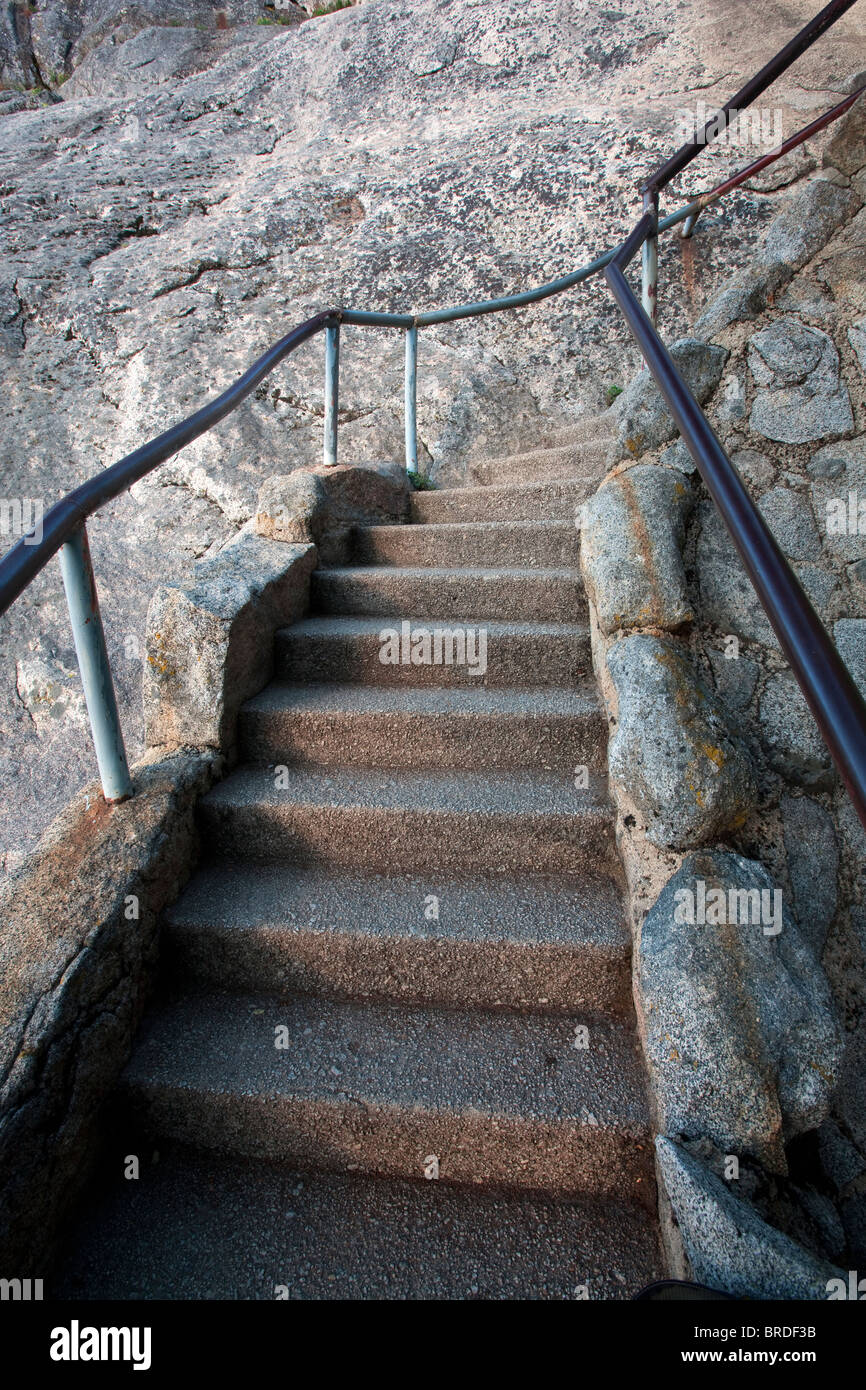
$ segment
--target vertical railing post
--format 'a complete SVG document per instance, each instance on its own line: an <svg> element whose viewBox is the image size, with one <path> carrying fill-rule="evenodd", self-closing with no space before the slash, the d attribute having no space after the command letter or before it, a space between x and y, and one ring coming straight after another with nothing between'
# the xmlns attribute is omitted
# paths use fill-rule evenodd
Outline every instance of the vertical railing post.
<svg viewBox="0 0 866 1390"><path fill-rule="evenodd" d="M73 636L104 796L110 802L120 801L132 795L132 784L128 767L98 601L86 529L84 525L63 545L59 553L62 576L68 604Z"/></svg>
<svg viewBox="0 0 866 1390"><path fill-rule="evenodd" d="M417 441L417 352L418 330L414 325L406 330L405 341L405 459L407 471L418 472Z"/></svg>
<svg viewBox="0 0 866 1390"><path fill-rule="evenodd" d="M336 465L337 461L338 404L339 390L339 322L326 325L325 336L325 389L323 461L326 466Z"/></svg>
<svg viewBox="0 0 866 1390"><path fill-rule="evenodd" d="M645 240L642 249L642 305L654 326L658 316L658 239L657 234L658 212L658 192L653 190L645 192L643 201L644 211L654 214L656 229L653 234Z"/></svg>

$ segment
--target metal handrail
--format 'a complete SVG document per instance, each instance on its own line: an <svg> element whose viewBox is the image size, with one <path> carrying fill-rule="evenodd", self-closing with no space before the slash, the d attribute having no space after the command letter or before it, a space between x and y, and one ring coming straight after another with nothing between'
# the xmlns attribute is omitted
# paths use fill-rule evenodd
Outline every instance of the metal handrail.
<svg viewBox="0 0 866 1390"><path fill-rule="evenodd" d="M865 91L863 87L747 168L660 220L658 214L659 192L726 127L732 114L745 108L857 0L832 0L681 149L652 174L642 187L644 215L626 241L577 270L523 293L421 313L406 314L342 309L325 310L299 325L262 355L234 384L203 408L69 493L44 516L40 538L31 530L0 561L0 616L58 550L99 770L106 800L121 800L132 794L86 533L86 519L232 412L280 362L307 340L325 331L325 397L323 457L326 465L337 464L340 325L404 329L405 336L405 443L407 468L417 468L417 354L418 328L525 306L563 292L602 271L727 526L859 814L866 826L866 706L802 589L653 326L657 313L658 233L683 222L683 236L690 236L703 209L843 115ZM639 249L643 253L642 307L629 287L623 271Z"/></svg>

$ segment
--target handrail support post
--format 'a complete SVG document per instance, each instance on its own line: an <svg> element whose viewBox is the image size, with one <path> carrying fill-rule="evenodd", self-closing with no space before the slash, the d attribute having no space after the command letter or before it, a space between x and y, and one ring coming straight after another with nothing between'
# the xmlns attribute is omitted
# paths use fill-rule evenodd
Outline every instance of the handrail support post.
<svg viewBox="0 0 866 1390"><path fill-rule="evenodd" d="M654 229L651 235L647 237L642 246L642 298L643 308L655 326L658 315L658 215L659 197L657 189L648 189L643 196L643 207L645 213L649 212L654 218Z"/></svg>
<svg viewBox="0 0 866 1390"><path fill-rule="evenodd" d="M339 365L340 327L339 322L326 324L325 335L325 387L323 460L325 466L334 466L337 462L338 403L339 395Z"/></svg>
<svg viewBox="0 0 866 1390"><path fill-rule="evenodd" d="M417 435L417 352L418 332L417 325L406 329L405 340L405 461L407 471L418 472Z"/></svg>
<svg viewBox="0 0 866 1390"><path fill-rule="evenodd" d="M82 525L61 547L59 557L74 641L104 796L107 802L121 801L131 796L133 792L99 607L86 527Z"/></svg>

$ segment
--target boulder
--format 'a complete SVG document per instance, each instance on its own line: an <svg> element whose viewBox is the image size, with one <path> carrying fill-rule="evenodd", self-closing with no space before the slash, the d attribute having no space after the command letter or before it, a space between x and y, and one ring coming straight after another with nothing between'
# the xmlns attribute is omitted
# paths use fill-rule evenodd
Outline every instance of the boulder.
<svg viewBox="0 0 866 1390"><path fill-rule="evenodd" d="M769 439L786 444L803 443L850 431L854 424L849 394L840 376L839 354L830 335L786 316L775 321L750 338L748 359L752 374L759 387L753 403L750 419L751 429Z"/></svg>
<svg viewBox="0 0 866 1390"><path fill-rule="evenodd" d="M661 1131L669 1136L710 1140L723 1152L750 1156L776 1172L786 1172L784 1144L795 1135L816 1127L825 1119L841 1066L843 1045L828 984L818 959L807 944L765 866L729 851L701 851L688 856L647 914L640 933L637 963L637 996L641 1030Z"/></svg>
<svg viewBox="0 0 866 1390"><path fill-rule="evenodd" d="M786 671L769 676L760 700L758 716L763 743L772 766L783 776L806 788L831 789L835 781L830 755L794 676Z"/></svg>
<svg viewBox="0 0 866 1390"><path fill-rule="evenodd" d="M847 1285L847 1276L842 1270L809 1252L765 1222L754 1209L686 1149L662 1136L655 1140L660 1177L672 1208L694 1281L741 1299L827 1299L831 1280L842 1278Z"/></svg>
<svg viewBox="0 0 866 1390"><path fill-rule="evenodd" d="M648 634L633 634L612 645L607 654L607 664L618 698L617 722L609 747L609 773L612 784L623 791L644 816L648 840L659 846L685 848L705 842L743 824L755 803L755 786L750 757L731 728L725 708L698 674L684 647Z"/></svg>
<svg viewBox="0 0 866 1390"><path fill-rule="evenodd" d="M148 745L172 748L185 745L218 748L229 753L235 746L237 714L241 704L266 686L273 673L273 642L276 631L300 617L308 607L310 574L316 563L316 549L310 545L286 545L245 531L214 556L197 563L193 585L186 588L162 587L155 593L148 612L146 656L143 685L145 723Z"/></svg>
<svg viewBox="0 0 866 1390"><path fill-rule="evenodd" d="M641 464L607 480L584 507L581 524L581 562L588 592L603 632L650 626L672 631L693 620L682 556L686 518L693 501L692 489L679 471Z"/></svg>
<svg viewBox="0 0 866 1390"><path fill-rule="evenodd" d="M832 818L819 802L805 796L784 796L780 803L785 847L793 896L793 906L801 932L817 956L821 955L838 901L839 849Z"/></svg>
<svg viewBox="0 0 866 1390"><path fill-rule="evenodd" d="M617 399L613 408L616 417L618 450L620 458L639 457L648 450L663 444L675 436L676 427L652 375L645 369L636 376ZM719 383L729 353L723 348L695 338L682 338L670 346L670 353L686 383L701 404L706 402Z"/></svg>

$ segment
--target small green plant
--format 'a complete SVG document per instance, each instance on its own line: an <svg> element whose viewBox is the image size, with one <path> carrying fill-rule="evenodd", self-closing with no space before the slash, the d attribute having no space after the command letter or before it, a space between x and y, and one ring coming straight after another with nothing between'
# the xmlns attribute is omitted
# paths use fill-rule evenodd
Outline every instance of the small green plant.
<svg viewBox="0 0 866 1390"><path fill-rule="evenodd" d="M613 384L608 386L606 390L606 401L608 406L612 405L618 396L622 394L623 388L618 385Z"/></svg>
<svg viewBox="0 0 866 1390"><path fill-rule="evenodd" d="M317 6L312 13L312 17L319 17L334 13L352 6L356 0L331 0L331 2Z"/></svg>
<svg viewBox="0 0 866 1390"><path fill-rule="evenodd" d="M423 491L435 490L435 485L427 475L414 470L407 470L407 476L414 490Z"/></svg>

